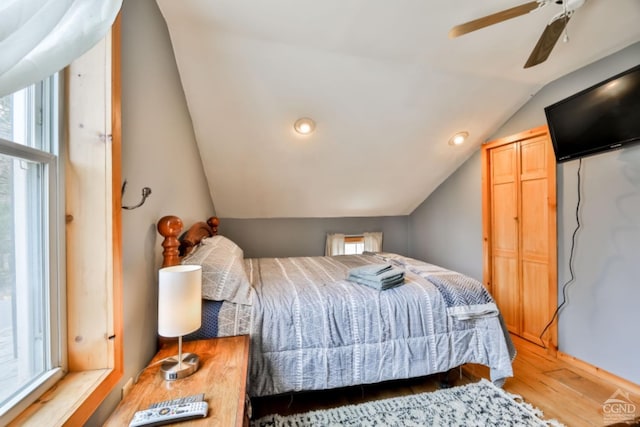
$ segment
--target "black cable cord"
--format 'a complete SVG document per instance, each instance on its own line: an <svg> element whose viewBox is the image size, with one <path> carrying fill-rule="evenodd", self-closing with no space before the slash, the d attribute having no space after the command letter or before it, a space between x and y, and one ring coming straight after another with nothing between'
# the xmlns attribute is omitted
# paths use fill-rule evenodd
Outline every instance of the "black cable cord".
<svg viewBox="0 0 640 427"><path fill-rule="evenodd" d="M551 319L547 324L539 336L544 345L544 341L541 339L547 330L553 323L561 310L565 305L567 301L567 288L575 279L575 274L573 268L573 263L576 239L577 233L581 227L579 213L581 202L581 175L582 159L579 159L579 164L577 174L577 202L575 211L576 225L572 235L572 240L570 252L569 263L570 279L564 283L562 288L563 300L556 309Z"/></svg>

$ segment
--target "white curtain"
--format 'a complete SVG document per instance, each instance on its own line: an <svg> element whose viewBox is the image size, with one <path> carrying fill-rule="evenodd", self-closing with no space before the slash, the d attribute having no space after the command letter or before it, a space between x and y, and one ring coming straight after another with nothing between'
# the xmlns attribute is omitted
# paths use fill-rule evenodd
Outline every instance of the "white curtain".
<svg viewBox="0 0 640 427"><path fill-rule="evenodd" d="M345 249L345 234L333 233L335 234L327 234L325 252L325 256L344 255Z"/></svg>
<svg viewBox="0 0 640 427"><path fill-rule="evenodd" d="M41 80L60 70L87 51L105 36L113 23L122 4L122 0L0 0L0 97L7 95Z"/></svg>
<svg viewBox="0 0 640 427"><path fill-rule="evenodd" d="M363 232L364 242L364 251L373 252L382 252L382 246L383 232Z"/></svg>

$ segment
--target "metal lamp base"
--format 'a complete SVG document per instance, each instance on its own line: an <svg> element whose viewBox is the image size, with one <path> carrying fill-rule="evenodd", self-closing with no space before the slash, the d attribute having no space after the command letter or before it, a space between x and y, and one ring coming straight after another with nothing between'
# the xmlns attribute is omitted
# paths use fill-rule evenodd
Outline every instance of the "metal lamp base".
<svg viewBox="0 0 640 427"><path fill-rule="evenodd" d="M178 354L164 361L161 365L160 371L164 379L169 381L184 378L196 372L199 367L199 356L193 353L183 353L181 363Z"/></svg>

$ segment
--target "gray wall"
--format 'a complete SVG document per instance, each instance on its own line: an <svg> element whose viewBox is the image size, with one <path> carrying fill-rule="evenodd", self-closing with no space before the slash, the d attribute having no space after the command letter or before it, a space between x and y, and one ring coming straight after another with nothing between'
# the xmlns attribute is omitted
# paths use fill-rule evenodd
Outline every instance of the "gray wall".
<svg viewBox="0 0 640 427"><path fill-rule="evenodd" d="M637 360L640 353L640 341L637 327L640 323L640 221L640 146L633 146L583 159L582 173L582 205L580 211L582 227L577 236L574 265L575 279L568 287L568 301L559 318L559 346L561 351L636 383L640 383L640 371ZM426 249L430 243L445 245L446 236L436 227L437 221L454 236L453 245L440 262L444 265L467 264L481 271L482 250L481 241L481 202L478 195L472 194L473 188L480 192L480 155L474 155L412 214L409 220L410 256L439 256L436 249ZM640 43L548 84L497 131L491 140L545 124L544 107L638 64L640 57ZM557 165L558 222L558 269L559 301L562 301L562 285L570 279L568 264L572 233L576 225L575 214L577 199L577 176L578 160ZM458 240L458 229L467 227L474 223L466 245ZM459 205L464 197L469 197L468 210L450 214L451 207ZM464 252L465 261L456 260L456 249Z"/></svg>
<svg viewBox="0 0 640 427"><path fill-rule="evenodd" d="M100 426L119 402L123 384L146 365L157 350L157 271L161 264L160 237L155 229L158 218L168 214L176 214L189 223L208 217L214 212L205 178L166 26L154 0L137 0L123 2L122 19L122 114L123 135L122 158L123 178L129 182L123 200L124 205L135 205L140 199L141 188L147 186L152 189L152 194L143 206L135 210L122 210L124 301L124 378L86 424Z"/></svg>
<svg viewBox="0 0 640 427"><path fill-rule="evenodd" d="M219 233L228 237L239 245L244 251L246 257L324 256L326 234L336 232L347 234L358 234L370 231L383 231L383 250L406 255L408 251L407 243L408 221L408 216L394 216L392 217L338 218L293 218L271 219L221 219Z"/></svg>
<svg viewBox="0 0 640 427"><path fill-rule="evenodd" d="M468 275L482 281L482 215L481 172L480 151L477 152L436 189L409 217L409 256L427 261Z"/></svg>

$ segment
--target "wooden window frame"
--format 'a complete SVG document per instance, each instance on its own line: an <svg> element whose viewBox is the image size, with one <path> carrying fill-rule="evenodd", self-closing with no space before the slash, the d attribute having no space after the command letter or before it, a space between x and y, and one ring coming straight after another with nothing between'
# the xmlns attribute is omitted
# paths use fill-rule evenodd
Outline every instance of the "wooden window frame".
<svg viewBox="0 0 640 427"><path fill-rule="evenodd" d="M107 165L106 175L111 177L104 182L110 195L110 214L106 222L111 239L108 249L107 260L111 259L111 266L107 266L104 283L109 299L106 315L108 332L102 337L98 345L90 345L89 351L98 356L100 366L82 366L73 360L82 355L83 350L74 346L83 338L71 334L73 317L82 316L79 296L87 293L87 286L100 286L100 282L67 286L67 301L77 301L67 306L67 341L69 365L69 372L53 387L9 424L22 426L59 425L83 425L115 387L123 376L123 327L121 201L120 187L121 179L121 79L120 62L121 44L120 15L115 21L110 34L105 39L110 51L110 70L106 70L105 80L110 78L110 94L104 94L110 110L111 134L99 136L111 147L104 149L111 160L111 169ZM81 266L67 265L67 278ZM67 255L69 251L82 252L83 248L67 246ZM73 213L67 212L67 223L74 223ZM82 229L82 233L95 237L90 229ZM82 193L75 198L82 199ZM67 128L67 133L73 131Z"/></svg>
<svg viewBox="0 0 640 427"><path fill-rule="evenodd" d="M345 243L364 243L364 236L345 236Z"/></svg>

